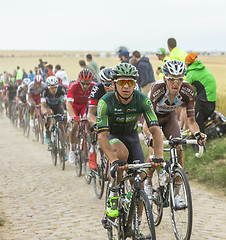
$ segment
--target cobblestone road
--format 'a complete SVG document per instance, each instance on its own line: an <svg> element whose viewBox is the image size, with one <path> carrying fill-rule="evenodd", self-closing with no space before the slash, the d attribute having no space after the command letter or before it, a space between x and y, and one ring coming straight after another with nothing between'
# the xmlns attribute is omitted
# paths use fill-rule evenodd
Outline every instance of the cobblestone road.
<svg viewBox="0 0 226 240"><path fill-rule="evenodd" d="M21 130L12 127L4 117L0 122L0 213L6 221L4 226L0 227L0 239L4 240L45 239L51 240L58 239L71 239L82 240L107 239L106 232L103 228L100 222L103 216L103 211L104 201L96 199L92 186L85 183L84 177L79 178L76 176L74 168L67 163L65 171L63 171L58 167L54 167L50 157L50 153L46 151L46 146L34 141L33 132L28 140L23 136ZM226 198L217 196L196 183L191 183L193 202L194 215L192 239L226 239ZM163 221L160 226L156 229L158 239L165 240L175 239L170 222L169 208L164 211Z"/></svg>

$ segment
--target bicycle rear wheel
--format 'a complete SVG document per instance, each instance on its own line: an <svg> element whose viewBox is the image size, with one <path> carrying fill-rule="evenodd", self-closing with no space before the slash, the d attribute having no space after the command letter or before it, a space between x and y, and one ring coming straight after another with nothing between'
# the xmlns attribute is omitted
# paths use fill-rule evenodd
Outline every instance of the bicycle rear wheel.
<svg viewBox="0 0 226 240"><path fill-rule="evenodd" d="M93 170L92 169L93 177L93 185L95 194L98 199L101 199L102 195L103 195L105 179L104 178L104 170L103 157L103 153L100 147L97 150L97 169Z"/></svg>
<svg viewBox="0 0 226 240"><path fill-rule="evenodd" d="M59 156L59 158L62 169L63 171L65 168L65 150L63 138L61 129L59 128L57 133L58 135L58 141L57 145Z"/></svg>
<svg viewBox="0 0 226 240"><path fill-rule="evenodd" d="M75 162L75 169L78 177L80 177L82 173L82 139L80 135L80 132L78 132L77 141L76 148L76 152L77 156Z"/></svg>
<svg viewBox="0 0 226 240"><path fill-rule="evenodd" d="M190 188L188 180L184 170L178 167L174 171L174 173L171 186L170 187L170 202L171 216L173 228L176 239L181 240L189 240L191 236L192 228L192 202ZM178 207L177 205L176 207L174 197L178 194L181 198L182 202ZM178 186L178 183L182 183L180 184Z"/></svg>
<svg viewBox="0 0 226 240"><path fill-rule="evenodd" d="M136 205L135 208L137 207L138 208L138 212L142 211L142 219L140 223L139 221L139 225L138 230L134 225L134 231L133 240L142 239L149 239L156 240L156 236L155 229L154 220L150 203L148 197L144 191L145 190L140 190L139 193L139 198L137 202L134 204ZM136 219L136 210L134 215L135 219L134 220L134 224L135 225L138 219ZM141 209L142 207L143 209L143 210Z"/></svg>

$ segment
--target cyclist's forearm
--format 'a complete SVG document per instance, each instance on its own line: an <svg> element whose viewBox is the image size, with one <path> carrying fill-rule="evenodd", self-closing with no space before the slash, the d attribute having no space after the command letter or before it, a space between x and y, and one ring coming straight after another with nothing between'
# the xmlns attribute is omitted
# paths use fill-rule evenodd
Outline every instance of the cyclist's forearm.
<svg viewBox="0 0 226 240"><path fill-rule="evenodd" d="M196 121L195 122L195 117L191 117L189 118L188 119L188 126L193 135L195 135L195 133L200 131L199 127Z"/></svg>
<svg viewBox="0 0 226 240"><path fill-rule="evenodd" d="M68 113L70 117L75 117L75 114L72 106L72 102L71 101L67 101L66 104L66 108Z"/></svg>
<svg viewBox="0 0 226 240"><path fill-rule="evenodd" d="M91 111L90 113L90 109L89 109L87 117L87 119L90 125L91 126L97 123L97 116L95 116Z"/></svg>
<svg viewBox="0 0 226 240"><path fill-rule="evenodd" d="M163 139L160 128L157 126L152 126L154 127L150 127L149 129L153 137L154 145L154 149L155 157L158 158L163 158Z"/></svg>
<svg viewBox="0 0 226 240"><path fill-rule="evenodd" d="M99 143L101 147L101 148L108 159L111 163L115 161L116 160L118 160L118 158L109 142L108 137L109 136L105 133L99 133L98 136Z"/></svg>

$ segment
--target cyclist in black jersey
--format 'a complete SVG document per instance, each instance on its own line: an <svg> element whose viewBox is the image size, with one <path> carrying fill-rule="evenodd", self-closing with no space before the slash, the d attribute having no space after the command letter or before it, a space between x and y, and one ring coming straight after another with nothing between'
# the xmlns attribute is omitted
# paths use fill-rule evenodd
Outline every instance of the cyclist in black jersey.
<svg viewBox="0 0 226 240"><path fill-rule="evenodd" d="M16 96L18 85L17 86L16 81L14 77L11 77L11 78L8 85L6 89L6 95L8 99L8 115L10 119L11 115L10 117L11 109L13 102L16 98Z"/></svg>
<svg viewBox="0 0 226 240"><path fill-rule="evenodd" d="M93 132L97 130L96 126L97 120L97 106L99 99L107 93L113 91L114 91L114 87L112 84L112 80L110 76L110 71L111 73L112 68L104 68L99 72L100 81L94 85L91 91L91 93L89 97L88 106L88 110L87 119L90 126L91 137L93 138ZM96 169L97 167L96 156L95 143L93 143L90 148L89 157L89 165L91 169Z"/></svg>
<svg viewBox="0 0 226 240"><path fill-rule="evenodd" d="M19 120L18 124L20 128L21 125L22 115L22 110L23 112L24 105L26 102L27 93L28 89L28 85L30 84L31 80L29 78L25 78L24 80L23 78L22 84L18 87L17 91L16 100L19 106L19 110L18 114L19 116Z"/></svg>
<svg viewBox="0 0 226 240"><path fill-rule="evenodd" d="M112 167L116 164L123 167L127 162L131 164L135 160L145 161L142 149L139 140L137 129L137 121L142 113L156 142L155 147L156 158L161 161L163 161L163 141L161 133L155 113L154 113L150 99L145 95L137 90L134 90L136 80L138 76L136 68L130 64L126 63L121 63L114 68L111 72L111 75L114 80L115 92L110 92L104 95L99 101L97 109L98 140L103 151L111 163ZM118 217L118 211L117 204L118 198L113 191L110 191L109 199L106 214L111 217Z"/></svg>
<svg viewBox="0 0 226 240"><path fill-rule="evenodd" d="M46 83L47 84L42 91L41 96L41 111L43 115L43 118L50 116L54 114L64 114L64 111L62 106L61 99L63 96L66 100L66 88L62 85L58 85L58 80L55 76L51 76L47 78ZM49 130L50 123L50 119L47 119L46 132L45 139L46 143L50 143L51 142L50 135L51 134ZM65 141L65 135L64 124L65 126L63 115L62 117L62 121L60 124L60 128L61 128L64 141ZM67 157L66 154L65 157Z"/></svg>

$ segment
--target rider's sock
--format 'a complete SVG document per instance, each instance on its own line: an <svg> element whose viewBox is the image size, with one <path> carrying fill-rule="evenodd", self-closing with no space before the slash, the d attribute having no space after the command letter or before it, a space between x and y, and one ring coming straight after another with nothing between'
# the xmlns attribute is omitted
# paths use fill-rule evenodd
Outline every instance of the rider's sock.
<svg viewBox="0 0 226 240"><path fill-rule="evenodd" d="M70 142L70 151L75 151L75 144L71 144Z"/></svg>
<svg viewBox="0 0 226 240"><path fill-rule="evenodd" d="M152 178L151 177L147 177L147 182L146 180L147 185L151 185L152 187Z"/></svg>

